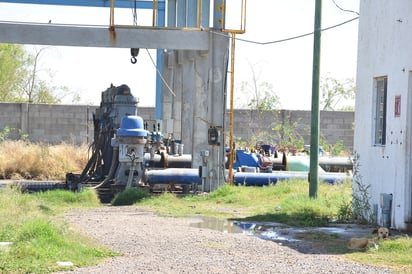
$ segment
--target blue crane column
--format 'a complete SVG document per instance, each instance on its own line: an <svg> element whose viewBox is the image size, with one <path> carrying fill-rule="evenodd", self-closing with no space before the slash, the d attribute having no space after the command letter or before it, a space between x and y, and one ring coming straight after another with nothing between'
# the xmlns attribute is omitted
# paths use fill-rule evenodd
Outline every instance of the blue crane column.
<svg viewBox="0 0 412 274"><path fill-rule="evenodd" d="M163 75L163 71L164 69L163 65L164 61L164 57L163 53L164 49L157 49L156 54L156 67L158 71L156 74L156 97L155 106L156 104L155 113L155 118L156 120L160 120L162 119L163 107L162 80L160 76L161 75ZM158 6L158 19L157 26L160 27L165 27L165 7L162 7Z"/></svg>

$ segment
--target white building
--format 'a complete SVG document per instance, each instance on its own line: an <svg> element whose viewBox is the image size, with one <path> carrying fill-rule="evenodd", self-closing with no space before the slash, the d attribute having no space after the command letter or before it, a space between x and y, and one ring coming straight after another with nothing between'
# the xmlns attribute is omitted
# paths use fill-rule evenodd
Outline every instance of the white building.
<svg viewBox="0 0 412 274"><path fill-rule="evenodd" d="M357 77L357 87L355 121L355 137L354 144L355 150L359 156L360 172L364 184L369 185L370 203L375 209L378 224L383 225L387 219L387 224L394 228L402 230L412 230L412 224L412 0L360 0L360 8ZM387 215L383 213L381 199L392 197L391 206Z"/></svg>

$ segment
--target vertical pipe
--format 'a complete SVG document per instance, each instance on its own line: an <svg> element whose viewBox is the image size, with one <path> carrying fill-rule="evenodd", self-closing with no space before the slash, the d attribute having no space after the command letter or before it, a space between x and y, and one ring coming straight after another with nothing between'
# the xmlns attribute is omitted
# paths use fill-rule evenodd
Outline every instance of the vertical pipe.
<svg viewBox="0 0 412 274"><path fill-rule="evenodd" d="M313 58L313 66L312 89L312 98L311 121L310 165L309 182L309 198L317 198L318 192L318 183L319 179L318 174L319 152L319 129L320 125L319 96L319 86L320 64L321 31L321 24L322 0L316 0L315 9L314 37Z"/></svg>
<svg viewBox="0 0 412 274"><path fill-rule="evenodd" d="M110 8L110 27L114 27L114 0L111 0L110 5L111 3Z"/></svg>
<svg viewBox="0 0 412 274"><path fill-rule="evenodd" d="M235 150L233 144L233 134L234 112L234 74L235 46L235 35L236 34L232 33L231 42L231 72L230 70L231 76L230 91L230 95L229 126L229 142L230 154L229 163L229 171L228 184L231 185L233 184L233 161L235 153Z"/></svg>
<svg viewBox="0 0 412 274"><path fill-rule="evenodd" d="M202 26L202 11L203 5L202 0L199 0L197 8L197 22L196 27L198 27L198 28Z"/></svg>
<svg viewBox="0 0 412 274"><path fill-rule="evenodd" d="M152 10L153 14L152 15L152 27L157 27L158 21L158 0L153 0L152 6Z"/></svg>
<svg viewBox="0 0 412 274"><path fill-rule="evenodd" d="M246 0L242 0L241 7L241 23L240 30L244 32L245 32L246 28Z"/></svg>

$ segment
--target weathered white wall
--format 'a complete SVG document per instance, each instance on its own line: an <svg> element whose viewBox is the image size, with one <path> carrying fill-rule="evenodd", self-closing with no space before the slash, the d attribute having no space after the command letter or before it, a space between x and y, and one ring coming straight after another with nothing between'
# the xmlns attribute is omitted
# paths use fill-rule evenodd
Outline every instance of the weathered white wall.
<svg viewBox="0 0 412 274"><path fill-rule="evenodd" d="M357 88L355 119L355 134L354 143L355 151L359 154L360 170L364 184L370 185L371 204L378 205L378 223L381 224L380 193L386 193L393 194L391 226L400 229L408 229L411 221L411 167L411 145L412 113L409 109L412 103L410 82L412 67L412 1L408 0L389 1L385 0L360 0L359 40L358 51ZM387 75L388 79L387 91L386 146L374 146L373 136L374 110L374 78ZM401 112L400 117L395 117L394 112L395 99L397 95L401 95Z"/></svg>

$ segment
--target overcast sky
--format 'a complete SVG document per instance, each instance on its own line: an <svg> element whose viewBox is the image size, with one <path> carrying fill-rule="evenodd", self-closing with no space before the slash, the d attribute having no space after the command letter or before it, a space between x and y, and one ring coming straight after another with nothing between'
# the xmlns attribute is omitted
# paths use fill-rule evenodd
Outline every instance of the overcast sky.
<svg viewBox="0 0 412 274"><path fill-rule="evenodd" d="M275 93L279 96L283 108L309 110L311 105L313 35L288 41L262 45L258 42L273 42L313 32L315 0L255 0L247 2L247 10L246 33L235 37L251 42L236 41L235 86L244 80L251 82L251 65L256 73L261 73L259 80L273 84ZM155 106L155 69L150 59L149 52L154 59L156 50L141 49L135 65L130 63L130 49L114 49L53 46L47 49L47 53L43 56L41 66L54 72L54 84L67 86L71 90L81 93L83 103L99 105L100 101L100 93L112 84L117 85L128 84L135 96L139 98L139 106ZM321 59L321 77L330 76L340 80L356 77L358 19L341 26L322 32ZM46 22L59 23L109 25L109 9L95 8L9 4L0 2L0 17L2 21ZM327 28L357 17L355 13L341 10L359 11L359 0L335 0L340 9L330 0L323 0L322 28ZM115 14L115 24L132 24L132 10L123 9ZM151 20L148 11L141 10L138 24L150 26ZM243 100L240 93L236 91L235 96L238 103ZM27 46L29 50L35 46Z"/></svg>

